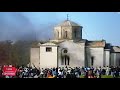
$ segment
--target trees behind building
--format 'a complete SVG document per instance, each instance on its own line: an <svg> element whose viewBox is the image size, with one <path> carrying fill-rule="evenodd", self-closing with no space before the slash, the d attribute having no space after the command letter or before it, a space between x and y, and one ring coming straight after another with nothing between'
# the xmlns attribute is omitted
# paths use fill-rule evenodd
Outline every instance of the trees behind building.
<svg viewBox="0 0 120 90"><path fill-rule="evenodd" d="M37 43L40 42L42 43L42 41L19 41L13 42L9 40L5 40L7 41L0 41L0 65L10 64L15 65L27 65L30 61L30 50L31 46L39 44Z"/></svg>

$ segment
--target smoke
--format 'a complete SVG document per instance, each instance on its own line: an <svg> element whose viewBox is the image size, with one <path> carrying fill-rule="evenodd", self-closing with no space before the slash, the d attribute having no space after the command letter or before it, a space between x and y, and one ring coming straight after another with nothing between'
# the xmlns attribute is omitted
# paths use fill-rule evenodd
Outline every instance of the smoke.
<svg viewBox="0 0 120 90"><path fill-rule="evenodd" d="M53 39L53 35L54 31L53 33L53 28L55 24L56 23L51 23L48 25L40 25L37 29L38 33L36 33L37 39L40 40L46 40Z"/></svg>
<svg viewBox="0 0 120 90"><path fill-rule="evenodd" d="M35 40L36 38L36 33L34 27L27 17L25 17L22 13L16 12L0 12L0 40L14 40L12 41L21 40Z"/></svg>
<svg viewBox="0 0 120 90"><path fill-rule="evenodd" d="M52 20L52 19L51 17L51 22L46 24L42 24L42 20L41 22L39 26L40 27L35 27L33 23L31 22L30 21L28 17L24 16L25 15L19 12L0 12L0 41L3 40L1 41L6 40L10 40L14 41L19 40L45 40L52 39L53 37L53 28L55 24L56 26L56 20Z"/></svg>
<svg viewBox="0 0 120 90"><path fill-rule="evenodd" d="M7 40L17 41L18 40L48 40L53 38L53 27L58 23L57 16L56 14L51 13L51 17L50 15L49 18L47 13L40 13L42 14L38 13L38 14L43 15L43 14L47 16L45 17L50 21L45 21L43 22L41 18L44 18L42 17L37 17L37 21L40 20L38 21L40 22L36 23L37 24L39 24L37 28L35 24L35 22L34 24L31 20L30 22L30 18L29 18L22 13L20 12L0 12L0 41Z"/></svg>

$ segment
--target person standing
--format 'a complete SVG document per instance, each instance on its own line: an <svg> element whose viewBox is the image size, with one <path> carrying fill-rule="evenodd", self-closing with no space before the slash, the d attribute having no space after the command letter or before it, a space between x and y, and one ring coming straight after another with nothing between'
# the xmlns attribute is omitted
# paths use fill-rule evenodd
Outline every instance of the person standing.
<svg viewBox="0 0 120 90"><path fill-rule="evenodd" d="M107 65L106 72L107 77L109 74L109 67Z"/></svg>
<svg viewBox="0 0 120 90"><path fill-rule="evenodd" d="M0 65L0 78L2 78L2 67Z"/></svg>

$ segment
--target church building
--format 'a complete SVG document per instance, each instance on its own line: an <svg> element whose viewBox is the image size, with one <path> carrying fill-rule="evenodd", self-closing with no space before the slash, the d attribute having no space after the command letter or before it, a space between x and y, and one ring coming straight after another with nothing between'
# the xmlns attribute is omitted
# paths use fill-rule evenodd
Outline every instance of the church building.
<svg viewBox="0 0 120 90"><path fill-rule="evenodd" d="M46 68L61 67L75 67L90 66L97 67L102 66L100 67L107 66L120 66L120 47L118 46L113 46L105 41L106 40L91 41L82 38L82 31L83 27L80 25L72 21L67 19L54 27L54 39L52 40L48 40L50 41L42 44L40 43L39 42L37 46L31 47L30 54L30 62L31 66L34 66L42 68Z"/></svg>

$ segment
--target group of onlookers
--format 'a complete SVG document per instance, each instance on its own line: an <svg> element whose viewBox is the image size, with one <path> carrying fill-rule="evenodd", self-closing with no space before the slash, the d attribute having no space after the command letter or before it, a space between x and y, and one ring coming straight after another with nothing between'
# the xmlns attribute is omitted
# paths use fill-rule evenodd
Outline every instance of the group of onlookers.
<svg viewBox="0 0 120 90"><path fill-rule="evenodd" d="M44 68L39 68L33 67L35 68L22 66L20 67L15 67L17 68L16 75L14 76L6 76L2 75L3 71L2 73L2 66L0 69L0 78L102 78L103 75L109 76L109 75L113 77L114 78L118 78L120 75L120 67L96 67L97 68L89 67L73 67L75 68L68 67L64 67L52 68L48 68L42 69Z"/></svg>

